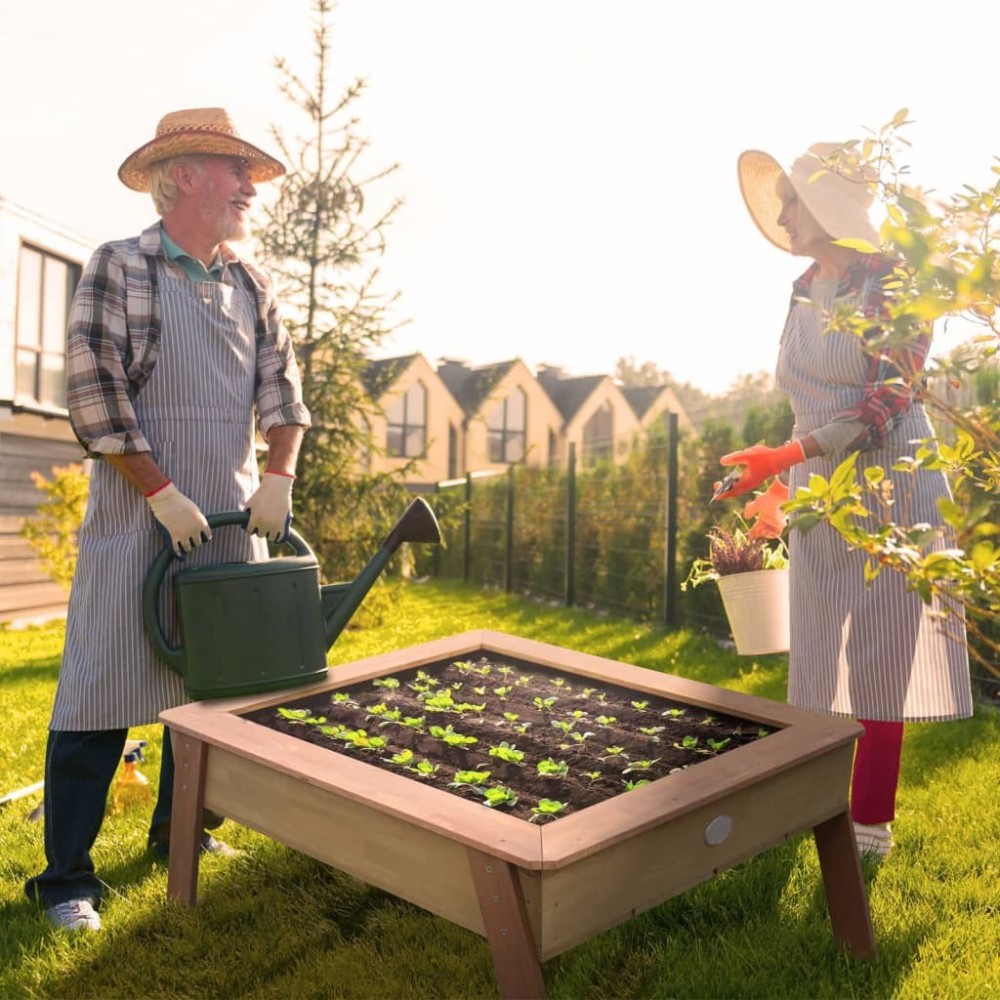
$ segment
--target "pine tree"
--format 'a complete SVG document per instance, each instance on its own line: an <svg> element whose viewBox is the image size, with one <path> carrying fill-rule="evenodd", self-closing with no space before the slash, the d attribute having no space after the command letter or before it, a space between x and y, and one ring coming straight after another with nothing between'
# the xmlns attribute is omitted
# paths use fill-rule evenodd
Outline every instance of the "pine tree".
<svg viewBox="0 0 1000 1000"><path fill-rule="evenodd" d="M398 198L374 214L365 198L370 188L396 171L396 164L365 174L362 161L370 143L360 135L353 107L366 89L364 78L356 78L335 101L328 82L331 57L331 0L315 0L315 77L308 84L280 58L276 60L282 94L301 112L302 134L291 138L277 126L271 129L289 171L280 181L276 199L263 207L266 221L256 233L264 263L274 279L282 305L283 320L294 339L303 382L304 399L314 421L302 445L295 492L295 526L310 541L328 572L341 577L367 555L409 500L400 473L370 476L359 473L359 457L375 447L365 430L379 387L366 386L364 378L372 350L395 328L390 314L399 294L383 294L376 289L379 270L374 262L385 250L385 228L402 203Z"/></svg>

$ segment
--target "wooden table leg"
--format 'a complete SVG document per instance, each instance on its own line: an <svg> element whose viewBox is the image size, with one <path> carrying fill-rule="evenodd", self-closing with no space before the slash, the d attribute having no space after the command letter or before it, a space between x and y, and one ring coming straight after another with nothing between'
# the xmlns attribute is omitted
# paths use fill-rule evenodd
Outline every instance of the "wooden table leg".
<svg viewBox="0 0 1000 1000"><path fill-rule="evenodd" d="M196 897L208 746L204 742L182 734L172 735L175 764L175 771L170 828L167 896L169 900L190 906L194 905Z"/></svg>
<svg viewBox="0 0 1000 1000"><path fill-rule="evenodd" d="M876 943L850 812L846 811L816 826L814 833L835 940L856 957L875 957Z"/></svg>
<svg viewBox="0 0 1000 1000"><path fill-rule="evenodd" d="M468 852L471 871L501 994L507 1000L543 999L547 995L516 867L507 862L470 848Z"/></svg>

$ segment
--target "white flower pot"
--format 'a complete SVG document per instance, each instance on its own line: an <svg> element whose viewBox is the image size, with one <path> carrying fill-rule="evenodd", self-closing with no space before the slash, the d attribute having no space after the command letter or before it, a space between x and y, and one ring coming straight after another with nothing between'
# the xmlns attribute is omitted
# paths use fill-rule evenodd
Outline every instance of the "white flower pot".
<svg viewBox="0 0 1000 1000"><path fill-rule="evenodd" d="M723 576L717 580L738 654L753 655L787 651L789 647L789 569L769 569Z"/></svg>

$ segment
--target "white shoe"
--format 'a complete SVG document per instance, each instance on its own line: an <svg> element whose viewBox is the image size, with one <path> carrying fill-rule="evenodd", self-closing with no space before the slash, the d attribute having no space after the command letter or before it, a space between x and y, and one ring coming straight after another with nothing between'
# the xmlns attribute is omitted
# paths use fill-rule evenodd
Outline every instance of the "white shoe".
<svg viewBox="0 0 1000 1000"><path fill-rule="evenodd" d="M56 928L71 931L85 930L90 931L97 931L101 929L101 923L100 918L89 899L74 899L59 903L45 910L45 915L50 924Z"/></svg>
<svg viewBox="0 0 1000 1000"><path fill-rule="evenodd" d="M889 823L873 824L862 824L854 821L853 825L855 837L859 852L863 855L868 855L882 861L890 852L894 844Z"/></svg>

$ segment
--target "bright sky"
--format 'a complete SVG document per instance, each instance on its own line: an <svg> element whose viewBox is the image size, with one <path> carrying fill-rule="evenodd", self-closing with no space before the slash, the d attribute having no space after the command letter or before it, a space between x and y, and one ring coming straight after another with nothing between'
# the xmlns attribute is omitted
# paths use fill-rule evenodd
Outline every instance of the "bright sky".
<svg viewBox="0 0 1000 1000"><path fill-rule="evenodd" d="M399 315L410 319L383 353L460 357L475 365L519 356L530 365L558 364L574 374L610 373L621 355L652 363L711 392L723 392L740 374L772 369L791 280L805 265L766 244L751 222L738 193L734 162L743 148L760 147L787 163L814 141L840 141L886 123L901 106L911 109L912 180L943 192L989 183L1000 141L991 104L996 91L995 0L970 0L956 5L874 4L867 0L811 5L794 0L684 4L655 0L342 0L334 13L332 80L336 94L356 75L367 77L370 88L354 107L371 145L369 168L401 164L381 190L406 201L392 228L382 268L384 290L402 292ZM283 55L302 76L312 76L311 0L243 0L237 4L136 0L0 0L0 194L98 241L134 234L156 218L149 198L126 190L115 177L121 159L153 136L160 115L182 107L225 105L246 137L269 149L268 125L287 121L291 106L278 93L274 57ZM943 335L934 349L954 347L954 335Z"/></svg>

